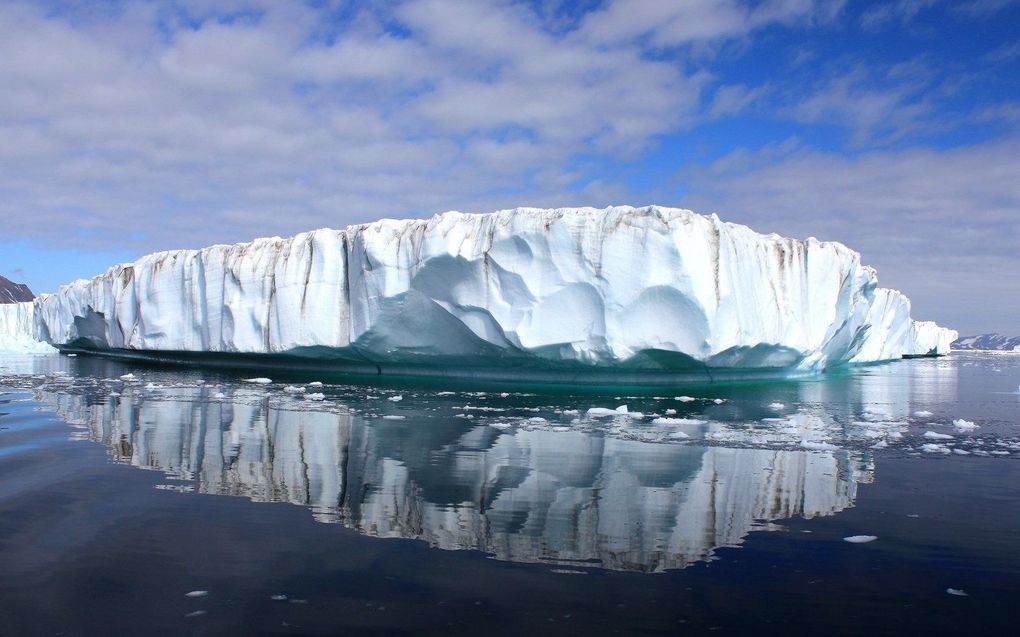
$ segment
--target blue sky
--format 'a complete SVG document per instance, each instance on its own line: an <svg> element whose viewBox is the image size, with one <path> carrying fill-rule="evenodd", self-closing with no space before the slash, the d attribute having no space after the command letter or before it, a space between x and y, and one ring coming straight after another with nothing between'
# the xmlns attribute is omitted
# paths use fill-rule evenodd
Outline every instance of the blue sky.
<svg viewBox="0 0 1020 637"><path fill-rule="evenodd" d="M43 292L151 251L240 241L390 217L423 216L450 209L478 212L517 206L660 204L692 208L768 232L843 241L877 268L882 285L902 289L914 302L914 315L966 331L1020 332L1020 2L1013 0L895 0L888 2L804 0L666 0L284 2L239 0L12 2L0 8L0 273Z"/></svg>

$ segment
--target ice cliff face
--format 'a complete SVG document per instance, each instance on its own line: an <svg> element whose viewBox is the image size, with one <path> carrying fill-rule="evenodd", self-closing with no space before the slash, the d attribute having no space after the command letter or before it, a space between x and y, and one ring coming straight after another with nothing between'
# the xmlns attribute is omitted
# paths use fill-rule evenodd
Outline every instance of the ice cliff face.
<svg viewBox="0 0 1020 637"><path fill-rule="evenodd" d="M427 220L383 220L338 231L328 229L234 245L153 254L90 280L77 281L37 300L37 336L52 343L127 350L264 354L283 353L330 358L334 363L376 371L462 368L652 371L743 369L819 370L832 364L875 361L931 352L947 353L956 332L909 319L909 300L899 292L878 288L874 270L861 264L859 254L838 243L786 239L683 210L651 206L646 208L514 209L479 216L450 211Z"/></svg>
<svg viewBox="0 0 1020 637"><path fill-rule="evenodd" d="M32 302L20 302L18 303L0 303L0 352L41 353L54 352L55 350L48 344L37 341L34 335L34 306Z"/></svg>

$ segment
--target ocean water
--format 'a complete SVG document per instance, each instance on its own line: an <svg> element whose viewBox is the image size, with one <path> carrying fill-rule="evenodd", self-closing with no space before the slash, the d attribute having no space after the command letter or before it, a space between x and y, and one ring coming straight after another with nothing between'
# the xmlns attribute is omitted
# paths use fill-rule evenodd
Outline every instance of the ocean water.
<svg viewBox="0 0 1020 637"><path fill-rule="evenodd" d="M271 379L251 379L252 372L131 365L90 356L0 356L0 634L126 635L301 634L1013 634L1020 566L1020 355L955 353L948 358L902 361L841 371L808 381L735 384L666 389L499 386L430 383L351 384L343 378L267 372Z"/></svg>

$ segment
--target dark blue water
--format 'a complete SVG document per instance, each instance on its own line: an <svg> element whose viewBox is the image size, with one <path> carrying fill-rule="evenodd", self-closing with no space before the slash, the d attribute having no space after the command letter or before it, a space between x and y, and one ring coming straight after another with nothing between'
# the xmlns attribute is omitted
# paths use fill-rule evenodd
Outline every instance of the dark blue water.
<svg viewBox="0 0 1020 637"><path fill-rule="evenodd" d="M955 354L951 357L860 368L809 382L754 384L602 394L573 389L344 384L340 378L280 377L261 385L229 372L132 366L86 357L0 358L0 634L28 634L669 634L715 632L735 634L1011 634L1015 629L1013 605L1020 581L1020 356ZM855 534L878 537L867 544L843 541Z"/></svg>

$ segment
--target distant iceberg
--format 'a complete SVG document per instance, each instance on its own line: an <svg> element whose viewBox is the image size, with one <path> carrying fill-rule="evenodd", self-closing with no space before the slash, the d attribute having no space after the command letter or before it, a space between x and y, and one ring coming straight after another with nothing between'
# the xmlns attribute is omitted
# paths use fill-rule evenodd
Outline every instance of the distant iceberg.
<svg viewBox="0 0 1020 637"><path fill-rule="evenodd" d="M909 299L897 291L879 288L874 270L861 264L860 255L839 243L784 238L681 209L653 206L549 209L520 208L481 215L449 212L424 220L382 220L341 230L321 229L287 239L269 238L242 244L156 253L89 280L79 280L35 301L36 337L59 346L172 359L214 353L237 361L272 358L281 364L309 364L353 372L569 379L599 377L650 382L688 377L709 380L731 373L810 374L834 365L881 361L912 355L947 353L957 332L911 319Z"/></svg>
<svg viewBox="0 0 1020 637"><path fill-rule="evenodd" d="M34 317L35 308L33 302L19 302L15 303L0 303L0 352L17 353L55 353L54 348L45 342L41 342L35 338Z"/></svg>

